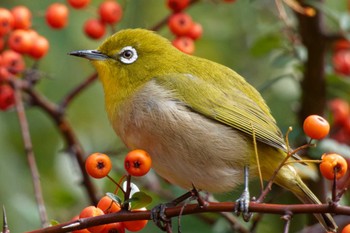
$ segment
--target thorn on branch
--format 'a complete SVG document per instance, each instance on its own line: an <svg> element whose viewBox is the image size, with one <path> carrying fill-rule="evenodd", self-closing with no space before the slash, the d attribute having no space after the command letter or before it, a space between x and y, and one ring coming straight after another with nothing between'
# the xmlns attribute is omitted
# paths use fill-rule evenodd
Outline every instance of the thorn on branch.
<svg viewBox="0 0 350 233"><path fill-rule="evenodd" d="M3 211L2 209L3 215L3 222L2 233L10 233L9 226L8 226L6 213L5 206L3 206Z"/></svg>

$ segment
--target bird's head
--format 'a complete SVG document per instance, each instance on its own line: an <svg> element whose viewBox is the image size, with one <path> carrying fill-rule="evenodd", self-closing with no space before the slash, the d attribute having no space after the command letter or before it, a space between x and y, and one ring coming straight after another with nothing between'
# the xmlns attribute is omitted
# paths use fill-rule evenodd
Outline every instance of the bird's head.
<svg viewBox="0 0 350 233"><path fill-rule="evenodd" d="M172 71L172 64L178 63L179 57L184 55L171 45L168 40L151 31L143 29L126 29L118 32L108 38L95 50L77 50L68 54L85 58L90 60L97 70L100 78L105 88L110 85L117 86L121 88L136 87L141 85L153 77Z"/></svg>

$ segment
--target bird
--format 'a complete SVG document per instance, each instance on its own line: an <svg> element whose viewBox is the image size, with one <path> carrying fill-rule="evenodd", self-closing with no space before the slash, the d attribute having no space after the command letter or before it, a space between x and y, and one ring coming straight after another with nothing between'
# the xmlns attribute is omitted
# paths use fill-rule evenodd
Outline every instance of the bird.
<svg viewBox="0 0 350 233"><path fill-rule="evenodd" d="M288 150L283 135L263 98L257 90L235 71L225 66L206 59L183 53L176 48L165 38L155 32L145 29L137 28L120 30L106 39L97 49L72 51L68 54L88 59L96 69L104 90L105 108L112 127L124 144L130 149L142 149L148 152L152 159L152 166L156 173L170 182L188 190L193 187L212 193L221 193L231 191L248 180L247 175L251 179L259 176L259 169L264 180L268 180L287 155ZM295 168L287 163L277 173L274 183L290 191L304 203L321 204L318 199L300 178ZM314 214L326 231L336 231L337 226L330 214ZM242 196L249 199L249 191L245 189ZM249 200L245 200L242 205L247 205Z"/></svg>

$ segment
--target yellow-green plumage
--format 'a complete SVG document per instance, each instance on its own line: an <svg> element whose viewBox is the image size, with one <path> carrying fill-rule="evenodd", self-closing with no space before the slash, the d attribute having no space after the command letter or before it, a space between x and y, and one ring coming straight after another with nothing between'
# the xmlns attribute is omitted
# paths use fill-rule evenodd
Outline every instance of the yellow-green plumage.
<svg viewBox="0 0 350 233"><path fill-rule="evenodd" d="M249 166L251 177L257 176L257 165L253 142L253 132L256 137L260 164L264 180L269 178L286 155L286 146L282 135L261 95L237 73L226 67L211 61L182 53L175 48L164 38L152 32L141 29L130 29L121 31L110 37L92 54L82 51L77 55L90 59L97 70L104 88L106 109L110 121L117 134L130 149L144 149L150 153L155 171L169 181L189 190L194 184L197 188L213 192L227 192L243 182L243 166ZM301 180L292 166L285 165L279 172L275 182L293 193L305 203L319 203L318 200ZM315 215L327 230L335 230L336 226L330 215Z"/></svg>

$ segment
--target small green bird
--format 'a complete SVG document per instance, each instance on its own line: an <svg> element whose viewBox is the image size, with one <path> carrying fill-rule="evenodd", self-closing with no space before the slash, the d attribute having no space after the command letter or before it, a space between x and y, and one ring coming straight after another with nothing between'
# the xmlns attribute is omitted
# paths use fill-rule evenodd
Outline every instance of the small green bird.
<svg viewBox="0 0 350 233"><path fill-rule="evenodd" d="M81 50L69 54L89 59L96 68L104 88L106 112L115 131L129 149L144 149L151 155L153 167L156 172L170 182L188 190L194 187L214 193L230 191L245 180L244 169L249 167L250 177L258 177L258 172L253 135L256 139L261 172L264 179L268 180L285 157L287 149L282 135L261 95L238 74L227 67L211 61L182 53L171 45L169 41L153 32L142 29L126 29L118 32L109 38L96 50ZM294 168L290 165L284 165L278 174L275 183L291 191L304 203L321 203L302 181ZM336 231L337 227L330 214L314 214L327 231Z"/></svg>

